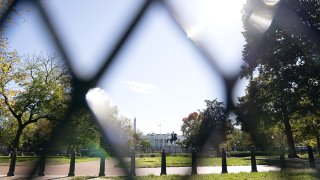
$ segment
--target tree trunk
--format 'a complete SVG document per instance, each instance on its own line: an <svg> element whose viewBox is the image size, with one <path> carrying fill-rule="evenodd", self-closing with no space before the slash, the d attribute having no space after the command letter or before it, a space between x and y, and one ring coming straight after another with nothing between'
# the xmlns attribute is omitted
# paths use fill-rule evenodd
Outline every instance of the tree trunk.
<svg viewBox="0 0 320 180"><path fill-rule="evenodd" d="M11 157L10 163L9 170L7 175L10 176L14 176L15 167L16 163L16 155L17 149L19 142L19 140L23 130L23 127L19 127L17 131L16 135L12 144L11 151L12 152Z"/></svg>
<svg viewBox="0 0 320 180"><path fill-rule="evenodd" d="M18 147L20 138L23 130L23 127L19 127L16 134L15 138L12 144L12 149L14 149Z"/></svg>
<svg viewBox="0 0 320 180"><path fill-rule="evenodd" d="M286 136L289 149L288 156L288 158L294 158L298 157L295 150L294 140L293 139L291 126L289 122L289 120L286 116L285 118L284 116L283 121L285 128L285 132Z"/></svg>

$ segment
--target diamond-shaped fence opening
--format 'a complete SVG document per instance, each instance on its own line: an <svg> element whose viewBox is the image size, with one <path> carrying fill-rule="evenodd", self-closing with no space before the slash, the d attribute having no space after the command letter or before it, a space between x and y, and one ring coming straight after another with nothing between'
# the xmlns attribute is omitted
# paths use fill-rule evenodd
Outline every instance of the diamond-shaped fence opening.
<svg viewBox="0 0 320 180"><path fill-rule="evenodd" d="M74 55L70 55L67 51L66 42L61 39L58 28L51 18L55 15L49 15L48 10L44 6L44 1L29 1L37 8L46 28L66 65L69 69L72 78L72 89L69 107L63 118L56 125L47 144L44 145L44 150L43 155L48 154L49 151L53 150L59 138L63 138L62 132L66 132L71 123L75 123L69 119L75 118L82 113L90 116L90 112L97 120L99 126L102 130L101 134L106 144L108 144L108 150L118 158L120 165L128 176L131 179L130 172L122 154L118 150L122 148L117 146L115 142L117 134L117 130L111 122L103 124L101 120L108 116L108 112L113 110L110 107L110 102L106 99L99 104L93 104L92 102L106 97L103 91L96 88L99 83L102 83L103 76L112 76L109 72L111 67L115 64L118 57L125 47L133 37L137 28L148 12L155 6L163 8L168 14L182 35L189 36L188 42L192 45L201 58L205 60L212 70L219 75L222 80L221 86L225 87L226 101L225 99L227 112L247 111L242 109L235 109L234 90L240 76L239 72L234 73L226 73L214 53L215 48L208 48L208 42L203 40L194 39L192 32L188 31L188 26L188 19L184 19L185 13L178 8L175 2L155 0L147 0L138 9L128 24L120 30L120 37L117 41L110 43L114 45L102 59L95 68L95 72L90 73L91 76L81 77L74 67L76 63L74 59ZM306 39L315 43L319 43L320 37L317 31L303 24L299 21L299 17L295 16L291 10L281 6L280 2L261 1L264 5L252 11L248 16L247 21L254 25L252 28L257 30L254 37L255 46L247 47L254 54L248 54L254 59L257 52L262 48L260 44L266 39L265 34L272 23L278 23L287 22L283 25L295 25L300 32L306 32ZM6 9L1 10L1 25L4 25L11 12L15 11L14 7L22 1L3 1L9 4ZM41 160L38 161L29 173L31 179L35 175L41 165ZM94 92L99 94L94 96ZM101 111L101 107L106 108Z"/></svg>

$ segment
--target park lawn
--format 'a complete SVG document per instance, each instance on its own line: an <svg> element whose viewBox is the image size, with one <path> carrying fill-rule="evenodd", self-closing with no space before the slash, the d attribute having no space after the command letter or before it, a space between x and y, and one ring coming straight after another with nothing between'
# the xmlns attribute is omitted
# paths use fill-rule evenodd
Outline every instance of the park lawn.
<svg viewBox="0 0 320 180"><path fill-rule="evenodd" d="M49 157L47 160L47 164L50 165L69 164L70 162L70 158L68 157ZM101 159L97 157L76 157L76 158L75 162L78 163L92 161L96 161Z"/></svg>
<svg viewBox="0 0 320 180"><path fill-rule="evenodd" d="M166 161L166 166L169 167L184 167L191 166L191 157L177 156L167 156ZM144 157L142 158L137 158L136 161L136 167L139 168L149 168L160 167L161 165L161 157ZM304 168L309 167L309 162L307 158L296 158L290 159L286 158L286 163L287 167L298 168ZM279 157L275 156L258 156L257 155L256 160L257 165L278 165L280 164ZM227 165L230 166L236 166L251 165L251 161L250 157L228 157L227 160ZM213 157L211 158L197 158L197 166L221 166L221 157ZM130 162L128 162L127 165L130 166ZM119 165L115 166L119 167Z"/></svg>
<svg viewBox="0 0 320 180"><path fill-rule="evenodd" d="M70 163L70 159L69 157L59 156L57 157L55 156L51 156L47 158L46 163L49 165L53 165L66 164ZM35 163L38 159L38 157L36 156L22 156L24 157L18 156L17 158L16 165L19 166L31 165ZM99 160L99 158L85 157L76 157L76 163L84 162L93 161ZM10 163L10 157L6 156L0 156L0 165L3 166L8 166Z"/></svg>
<svg viewBox="0 0 320 180"><path fill-rule="evenodd" d="M35 161L36 163L37 157L33 156L25 156L23 157L17 157L16 164L17 166L24 165L29 165L34 163ZM0 165L3 166L8 166L10 163L10 157L8 156L0 156Z"/></svg>
<svg viewBox="0 0 320 180"><path fill-rule="evenodd" d="M302 170L290 170L275 172L266 172L246 173L244 172L240 173L218 174L196 175L189 176L177 175L157 176L153 175L138 177L136 177L136 179L141 180L182 180L186 179L195 180L197 179L202 180L209 180L213 179L218 180L226 180L224 179L232 180L245 179L256 180L265 179L269 180L280 179L307 180L315 180L320 178L320 174L318 173L314 170L309 169L306 169ZM113 179L120 180L128 178L126 177L101 177L100 178ZM74 180L81 180L91 178L93 177L75 177Z"/></svg>
<svg viewBox="0 0 320 180"><path fill-rule="evenodd" d="M161 165L161 157L144 157L142 158L137 158L136 161L136 167L139 168L147 168L160 167ZM168 156L166 159L166 163L167 167L182 167L191 166L191 157L172 156ZM212 158L214 157L210 158L197 158L197 166L221 166L221 159L220 157ZM251 165L251 159L247 157L243 158L231 157L227 159L227 166L232 166ZM260 165L274 165L279 164L279 160L273 157L265 158L261 158L257 157L257 164ZM126 164L130 166L130 163ZM115 165L118 166L120 165Z"/></svg>

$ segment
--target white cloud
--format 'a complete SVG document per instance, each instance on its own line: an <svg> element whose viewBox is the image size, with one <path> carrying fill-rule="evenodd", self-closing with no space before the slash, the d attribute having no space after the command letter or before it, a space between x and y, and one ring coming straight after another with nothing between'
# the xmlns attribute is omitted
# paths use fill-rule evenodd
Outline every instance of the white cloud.
<svg viewBox="0 0 320 180"><path fill-rule="evenodd" d="M126 84L128 88L132 91L143 94L150 94L158 89L158 87L152 84L148 84L135 81L123 81L122 83Z"/></svg>

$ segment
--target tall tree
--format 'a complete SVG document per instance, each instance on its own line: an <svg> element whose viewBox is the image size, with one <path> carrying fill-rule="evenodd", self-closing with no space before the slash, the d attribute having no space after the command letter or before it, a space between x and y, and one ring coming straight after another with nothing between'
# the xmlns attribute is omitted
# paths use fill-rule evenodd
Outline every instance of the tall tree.
<svg viewBox="0 0 320 180"><path fill-rule="evenodd" d="M181 127L181 132L182 130L184 138L183 142L187 148L192 147L204 150L208 150L208 148L214 147L217 153L220 153L219 145L225 141L228 134L230 134L233 130L232 120L229 118L229 114L226 110L222 102L218 102L216 98L213 100L205 100L207 108L202 111L190 113L187 118L183 118L183 123Z"/></svg>
<svg viewBox="0 0 320 180"><path fill-rule="evenodd" d="M200 145L200 138L199 134L200 126L202 121L200 112L194 112L190 114L186 117L182 119L183 123L181 127L181 130L183 134L184 138L183 143L184 143L186 148L193 147L199 147Z"/></svg>
<svg viewBox="0 0 320 180"><path fill-rule="evenodd" d="M215 100L205 100L207 108L203 110L201 114L202 122L201 122L199 134L200 138L200 143L203 148L205 148L209 146L213 146L213 147L219 155L220 149L219 145L224 142L225 142L227 135L231 133L233 130L232 120L230 119L229 118L229 114L226 110L223 104L223 102L218 102L217 99L213 99Z"/></svg>
<svg viewBox="0 0 320 180"><path fill-rule="evenodd" d="M264 113L261 108L258 108L256 104L258 104L255 102L259 100L255 97L258 97L255 92L249 92L248 93L249 89L247 89L246 95L240 98L239 97L239 102L237 105L237 112L236 110L237 117L236 119L239 124L241 124L241 130L245 131L245 132L249 133L252 140L257 147L263 150L268 149L268 145L271 143L268 141L270 138L267 134L265 130L266 130L266 124L267 126L271 126L273 125L272 121L268 121L269 117L269 116ZM263 122L267 122L267 124L265 123Z"/></svg>
<svg viewBox="0 0 320 180"><path fill-rule="evenodd" d="M306 33L306 30L319 33L320 5L319 1L313 0L308 1L300 0L295 0L291 1L285 0L281 1L277 12L273 18L273 22L267 31L261 35L250 21L253 12L258 8L269 8L260 1L248 0L244 10L244 35L247 43L244 47L243 56L245 63L242 70L243 75L251 79L250 86L261 93L256 93L262 97L263 101L256 101L261 104L256 108L261 108L274 119L283 123L289 149L289 157L297 157L295 150L290 119L293 114L298 111L302 99L314 99L312 107L316 109L319 105L319 70L319 42L313 41L310 34ZM295 15L291 17L285 16L291 19L283 19L284 12L289 12ZM253 78L258 75L260 78Z"/></svg>
<svg viewBox="0 0 320 180"><path fill-rule="evenodd" d="M15 135L10 145L12 150L18 149L20 138L24 129L31 124L37 122L42 119L53 120L60 120L68 103L71 90L70 85L70 77L61 61L57 55L46 55L40 54L26 57L22 60L15 51L10 51L5 48L1 48L0 61L0 99L1 111L8 115L16 124L16 130ZM10 175L13 174L15 159L12 157L10 167ZM7 44L2 44L3 46Z"/></svg>

